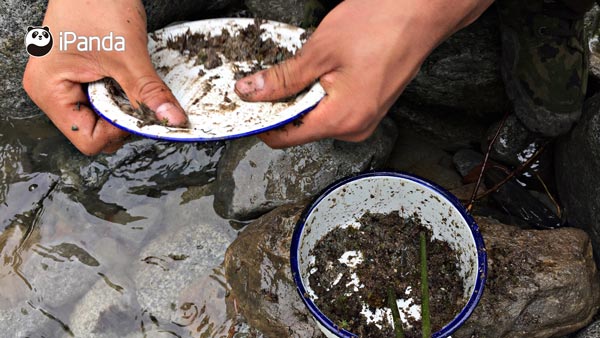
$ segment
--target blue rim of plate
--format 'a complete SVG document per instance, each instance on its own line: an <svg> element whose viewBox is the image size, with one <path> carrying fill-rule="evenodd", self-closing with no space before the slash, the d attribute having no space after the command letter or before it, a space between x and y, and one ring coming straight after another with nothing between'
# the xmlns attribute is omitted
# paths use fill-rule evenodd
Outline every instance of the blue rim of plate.
<svg viewBox="0 0 600 338"><path fill-rule="evenodd" d="M299 268L299 257L298 253L301 236L307 219L320 202L336 189L351 182L371 177L392 177L404 179L416 183L441 195L457 209L470 228L477 250L477 261L478 271L474 288L468 302L454 319L438 331L432 334L432 338L440 338L447 337L458 329L472 314L482 297L487 276L487 256L483 238L475 221L456 197L440 186L428 180L407 173L396 171L371 171L338 180L325 189L303 212L295 227L290 248L290 261L293 279L300 297L314 318L330 332L342 338L354 338L358 336L336 325L319 310L312 300L305 296L306 292Z"/></svg>
<svg viewBox="0 0 600 338"><path fill-rule="evenodd" d="M259 134L280 128L300 118L314 109L320 102L326 94L312 102L305 102L305 108L299 107L300 111L284 119L262 127L238 133L232 133L220 136L215 136L209 137L192 135L184 137L177 131L185 129L166 127L161 133L165 132L165 130L172 130L177 136L170 137L167 133L161 134L146 132L137 128L118 123L113 120L114 116L104 113L94 105L89 88L98 85L102 85L104 79L87 84L86 95L91 108L94 112L114 126L129 133L151 139L175 142L207 142L231 140ZM243 23L251 23L256 19L250 18L217 18L215 19L207 19L187 22L165 27L154 32L163 34L168 31L181 29L199 23L213 21L216 25L224 22ZM266 20L265 23L275 26L287 27L304 31L303 29L283 23L270 20ZM310 92L313 87L312 85L306 88Z"/></svg>
<svg viewBox="0 0 600 338"><path fill-rule="evenodd" d="M318 100L315 104L303 110L297 114L287 119L266 127L242 133L210 138L199 137L181 138L173 138L166 136L158 136L154 134L144 133L138 130L131 129L118 124L98 110L92 103L89 91L87 91L86 94L92 110L112 125L120 129L132 134L156 140L187 143L190 142L211 142L231 140L256 135L279 128L290 123L308 113L314 109L319 104L322 99ZM172 128L175 130L178 128Z"/></svg>

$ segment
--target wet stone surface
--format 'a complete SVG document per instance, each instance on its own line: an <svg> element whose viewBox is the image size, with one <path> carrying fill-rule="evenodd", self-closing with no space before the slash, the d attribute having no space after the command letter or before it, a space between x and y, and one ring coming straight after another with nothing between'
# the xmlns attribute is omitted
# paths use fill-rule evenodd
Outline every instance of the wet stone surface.
<svg viewBox="0 0 600 338"><path fill-rule="evenodd" d="M598 273L593 259L589 237L582 231L572 228L545 231L525 230L498 222L490 218L476 218L485 239L489 262L488 283L480 303L469 320L453 337L479 337L483 338L508 337L550 337L564 335L575 332L590 323L599 306L600 288ZM306 322L308 314L295 291L289 272L289 244L294 225L303 209L303 203L276 209L252 223L232 245L227 251L225 263L226 274L231 284L231 291L238 301L238 305L251 324L262 329L267 336L279 337L285 335L287 329L291 328L297 337L319 337L311 324L307 330Z"/></svg>
<svg viewBox="0 0 600 338"><path fill-rule="evenodd" d="M449 169L448 155L462 148L478 149L491 123L500 119L506 102L498 71L499 43L494 18L488 15L478 24L459 33L432 54L390 116L400 125L431 141L425 148L405 141L392 162L384 160L393 144L394 132L376 134L377 142L358 145L330 141L289 151L274 151L252 139L231 142L226 151L221 144L177 145L133 138L116 154L85 158L44 118L18 119L41 114L21 89L22 72L27 59L22 40L27 26L41 24L46 1L9 1L0 2L0 90L0 241L0 318L1 336L88 337L185 337L225 337L242 338L265 337L322 337L292 287L288 261L289 236L304 204L289 204L314 195L331 180L384 163L417 172L451 188L462 189L459 177ZM456 337L544 337L573 335L591 321L598 306L598 280L587 237L577 230L525 231L480 218L490 257L490 284L477 311ZM565 206L570 224L586 229L597 252L600 247L600 216L598 176L600 169L600 97L592 97L576 130L559 141L556 163L560 200ZM213 17L232 1L181 1L146 1L150 31L177 20ZM257 1L245 1L255 14L274 13L271 19L308 24L306 9L318 14L321 8L307 6L315 1L279 0L260 2L268 6L252 8ZM234 242L236 231L216 213L242 219L253 218L278 207L246 228ZM598 322L580 332L578 338L597 337ZM297 3L305 12L281 4ZM471 165L466 155L463 170ZM225 254L225 268L219 267Z"/></svg>
<svg viewBox="0 0 600 338"><path fill-rule="evenodd" d="M243 324L226 305L227 284L218 272L226 248L236 236L236 231L214 213L211 183L216 175L216 165L221 153L221 145L172 144L146 140L132 140L115 154L86 157L80 154L44 119L14 121L0 132L0 252L3 257L0 269L0 326L9 336L84 337L167 337L171 331L182 337L190 337L199 332L207 337L236 328L241 332L257 332ZM190 314L195 305L198 311L195 317Z"/></svg>
<svg viewBox="0 0 600 338"><path fill-rule="evenodd" d="M328 139L300 146L293 147L282 150L274 150L253 137L236 140L228 144L219 164L215 195L215 208L219 214L226 218L245 220L254 218L279 206L296 202L315 195L332 182L346 176L382 166L386 161L391 151L395 138L396 128L390 120L385 120L367 141L359 143L348 143ZM295 128L293 125L286 128Z"/></svg>

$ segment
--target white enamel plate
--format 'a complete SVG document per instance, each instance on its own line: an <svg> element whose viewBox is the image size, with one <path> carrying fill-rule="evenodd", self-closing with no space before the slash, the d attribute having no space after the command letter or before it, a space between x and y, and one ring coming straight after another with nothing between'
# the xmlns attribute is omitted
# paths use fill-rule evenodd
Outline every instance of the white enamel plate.
<svg viewBox="0 0 600 338"><path fill-rule="evenodd" d="M108 80L99 81L88 85L88 95L92 106L97 113L116 126L132 133L156 139L187 142L224 140L247 136L267 131L285 125L313 109L325 94L318 82L301 94L286 102L269 102L251 103L242 101L234 91L235 80L234 73L240 70L250 70L251 62L230 62L221 55L222 66L207 70L203 64L196 65L196 58L176 50L167 48L167 41L190 32L218 36L224 28L233 36L242 29L254 23L253 19L234 18L236 19L214 19L191 22L165 28L150 34L148 46L153 63L158 72L187 113L190 123L189 128L176 128L153 124L146 125L120 108L128 103L126 98L115 96ZM303 29L281 23L269 21L261 23L263 41L270 38L278 45L294 53L302 44Z"/></svg>

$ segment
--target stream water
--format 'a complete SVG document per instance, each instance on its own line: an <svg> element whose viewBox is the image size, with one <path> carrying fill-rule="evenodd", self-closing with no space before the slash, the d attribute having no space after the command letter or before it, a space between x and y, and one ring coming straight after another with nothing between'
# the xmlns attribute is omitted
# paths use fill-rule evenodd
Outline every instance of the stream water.
<svg viewBox="0 0 600 338"><path fill-rule="evenodd" d="M114 155L88 158L78 153L44 117L25 120L0 120L0 284L0 337L244 337L248 329L236 322L235 310L227 300L228 288L220 266L226 249L238 234L227 221L214 214L210 189L222 145L194 146L175 145L145 140L131 142Z"/></svg>

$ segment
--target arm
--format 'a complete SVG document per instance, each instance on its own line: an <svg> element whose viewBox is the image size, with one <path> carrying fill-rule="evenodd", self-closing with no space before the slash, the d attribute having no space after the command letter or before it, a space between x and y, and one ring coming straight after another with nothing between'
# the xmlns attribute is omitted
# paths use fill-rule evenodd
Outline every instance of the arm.
<svg viewBox="0 0 600 338"><path fill-rule="evenodd" d="M347 141L361 141L371 135L380 121L408 84L416 75L423 61L435 47L455 32L471 23L491 4L493 0L431 0L379 0L375 1L345 0L328 14L307 42L294 58L269 69L239 80L236 84L236 92L242 99L250 101L272 101L295 94L318 79L328 94L316 108L305 116L301 127L265 133L260 136L270 146L278 148L301 144L329 137Z"/></svg>

